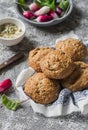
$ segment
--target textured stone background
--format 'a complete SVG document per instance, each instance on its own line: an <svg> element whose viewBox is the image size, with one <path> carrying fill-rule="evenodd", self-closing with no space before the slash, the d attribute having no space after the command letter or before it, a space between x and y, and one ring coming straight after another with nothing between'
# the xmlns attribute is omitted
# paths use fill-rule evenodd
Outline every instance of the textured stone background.
<svg viewBox="0 0 88 130"><path fill-rule="evenodd" d="M72 31L85 41L88 40L88 11L87 7L88 3L88 0L74 0L74 8L72 13L70 17L64 22L55 26L47 28L41 28L32 26L27 23L24 22L26 26L26 32L24 40L18 45L13 47L6 47L1 44L0 45L0 63L2 62L9 57L19 51L23 51L25 54L25 58L17 63L17 62L14 64L8 67L2 71L0 71L0 81L1 81L6 78L11 78L14 84L16 79L16 78L20 71L28 66L27 61L28 51L36 47L41 46L47 45L49 46L54 45L56 39L59 37ZM74 113L68 116L55 118L56 119L50 118L46 118L40 115L35 114L30 107L26 104L21 108L15 112L9 110L3 107L4 108L0 108L0 130L80 130L78 129L83 130L85 129L88 130L88 115L86 115L84 116L79 113ZM14 0L0 0L0 18L3 18L7 16L18 17L15 12L14 7ZM6 94L10 97L14 98L14 99L18 98L13 88Z"/></svg>

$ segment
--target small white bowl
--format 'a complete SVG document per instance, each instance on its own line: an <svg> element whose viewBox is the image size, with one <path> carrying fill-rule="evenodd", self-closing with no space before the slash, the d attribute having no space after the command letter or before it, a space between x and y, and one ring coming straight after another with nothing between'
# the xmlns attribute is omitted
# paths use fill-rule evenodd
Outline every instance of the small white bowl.
<svg viewBox="0 0 88 130"><path fill-rule="evenodd" d="M24 23L20 20L16 18L8 17L0 20L0 25L6 24L7 23L11 23L17 25L21 30L22 28L22 32L18 37L14 38L6 38L0 37L0 43L6 46L11 46L16 45L20 43L24 37L25 31L25 27Z"/></svg>

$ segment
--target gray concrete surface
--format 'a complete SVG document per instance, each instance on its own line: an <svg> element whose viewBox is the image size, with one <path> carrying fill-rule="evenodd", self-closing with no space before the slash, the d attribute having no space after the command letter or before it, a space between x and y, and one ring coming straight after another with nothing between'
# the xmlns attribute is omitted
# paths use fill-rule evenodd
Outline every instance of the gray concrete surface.
<svg viewBox="0 0 88 130"><path fill-rule="evenodd" d="M19 51L23 51L25 53L25 57L24 59L20 61L15 63L1 71L0 72L0 81L1 81L6 78L10 78L12 79L14 85L17 76L22 69L28 67L27 59L28 55L28 52L32 49L39 46L43 46L45 45L49 46L54 45L56 39L59 37L72 31L79 36L84 40L88 40L88 11L87 7L88 3L88 0L74 0L74 7L73 11L71 15L67 20L62 23L52 27L43 28L35 27L30 25L24 21L24 22L26 26L26 32L24 40L18 45L13 47L6 47L1 44L0 45L0 63L1 63L6 59L12 55ZM64 117L52 118L46 118L40 115L35 114L30 107L26 104L21 108L19 109L15 112L9 110L4 107L2 108L0 108L0 130L80 130L88 130L88 115L82 115L79 113L74 113L70 115ZM14 0L0 0L0 18L5 18L3 17L10 16L17 17L17 15L15 13L13 1L14 3ZM18 98L17 94L12 87L6 94L10 97L16 99Z"/></svg>

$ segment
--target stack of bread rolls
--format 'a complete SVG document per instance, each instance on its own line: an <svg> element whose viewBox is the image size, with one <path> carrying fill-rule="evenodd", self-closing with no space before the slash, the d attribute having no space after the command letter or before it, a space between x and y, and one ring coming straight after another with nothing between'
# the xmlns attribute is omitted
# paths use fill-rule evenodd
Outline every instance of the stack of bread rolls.
<svg viewBox="0 0 88 130"><path fill-rule="evenodd" d="M56 45L55 49L53 49L49 47L44 47L36 48L33 50L29 52L29 56L28 61L30 66L35 70L35 74L29 78L25 84L24 89L25 93L29 96L36 102L42 104L49 104L55 101L58 97L61 90L61 85L63 88L67 88L74 92L75 91L83 90L84 89L88 87L88 64L83 62L83 61L87 55L87 48L80 40L72 38L69 38L62 41L59 41Z"/></svg>

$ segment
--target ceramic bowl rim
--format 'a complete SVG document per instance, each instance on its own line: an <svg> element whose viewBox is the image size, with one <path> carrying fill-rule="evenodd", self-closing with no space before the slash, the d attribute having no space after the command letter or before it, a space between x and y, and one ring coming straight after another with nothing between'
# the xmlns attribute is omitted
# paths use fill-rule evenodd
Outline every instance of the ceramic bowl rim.
<svg viewBox="0 0 88 130"><path fill-rule="evenodd" d="M17 4L15 4L15 9L17 13L21 18L25 20L31 24L33 24L37 26L38 24L38 26L41 25L42 26L43 25L47 25L45 26L53 24L55 22L61 22L62 21L69 16L72 11L73 7L73 0L69 0L70 2L70 9L69 10L63 17L54 19L50 21L46 22L36 22L28 19L23 16L21 12L20 12L18 8L19 8ZM18 2L18 0L15 0L15 2Z"/></svg>
<svg viewBox="0 0 88 130"><path fill-rule="evenodd" d="M18 37L12 38L8 38L0 37L0 40L11 41L16 40L22 37L25 33L26 27L25 29L25 24L19 19L12 17L8 17L0 19L0 22L6 20L12 20L13 21L14 20L22 24L23 28L24 29L20 28L22 29L22 35L21 33ZM5 22L3 23L0 24L1 25L5 24ZM11 23L13 22L7 22L6 23Z"/></svg>

